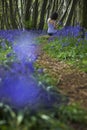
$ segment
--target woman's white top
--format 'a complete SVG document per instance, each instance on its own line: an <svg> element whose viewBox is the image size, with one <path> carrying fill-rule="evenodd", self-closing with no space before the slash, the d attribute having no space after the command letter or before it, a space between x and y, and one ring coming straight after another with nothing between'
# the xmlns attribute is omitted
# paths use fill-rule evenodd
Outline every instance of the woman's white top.
<svg viewBox="0 0 87 130"><path fill-rule="evenodd" d="M55 28L54 24L49 22L50 21L50 17L47 22L48 24L48 28L47 33L53 33L53 34L57 32L57 30Z"/></svg>

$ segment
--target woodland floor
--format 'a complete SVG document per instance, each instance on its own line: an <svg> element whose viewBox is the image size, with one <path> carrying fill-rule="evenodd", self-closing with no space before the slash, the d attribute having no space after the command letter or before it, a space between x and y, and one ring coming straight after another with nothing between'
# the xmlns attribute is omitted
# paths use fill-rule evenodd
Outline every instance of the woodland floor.
<svg viewBox="0 0 87 130"><path fill-rule="evenodd" d="M39 50L40 54L39 52L39 58L38 56L37 62L40 66L44 68L46 72L52 76L52 78L56 79L56 87L58 87L58 90L63 94L69 97L70 103L80 103L78 104L82 106L82 107L86 109L87 107L87 73L83 72L79 70L75 67L67 64L61 61L59 61L55 59L50 58L46 53L46 52L43 51L43 46L40 46Z"/></svg>

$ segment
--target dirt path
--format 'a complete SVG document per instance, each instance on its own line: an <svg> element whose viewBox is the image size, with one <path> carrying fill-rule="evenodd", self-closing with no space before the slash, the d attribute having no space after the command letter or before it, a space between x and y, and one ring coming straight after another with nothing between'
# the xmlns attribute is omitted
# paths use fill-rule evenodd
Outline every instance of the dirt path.
<svg viewBox="0 0 87 130"><path fill-rule="evenodd" d="M45 69L45 71L51 75L52 77L56 79L56 85L61 93L62 93L68 96L70 100L70 103L79 103L82 107L87 108L87 73L82 72L78 70L74 67L66 64L63 62L58 61L54 59L51 59L45 52L41 51L40 52L39 57L37 61L38 64ZM40 47L40 51L41 49L43 47Z"/></svg>

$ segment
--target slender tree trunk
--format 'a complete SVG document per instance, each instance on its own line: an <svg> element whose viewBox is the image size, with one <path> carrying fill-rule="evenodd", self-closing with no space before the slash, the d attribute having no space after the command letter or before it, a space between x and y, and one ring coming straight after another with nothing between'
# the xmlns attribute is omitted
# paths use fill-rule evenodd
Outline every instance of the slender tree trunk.
<svg viewBox="0 0 87 130"><path fill-rule="evenodd" d="M15 18L16 16L14 14L13 5L13 1L11 0L9 0L10 12L10 18L12 26L13 29L17 28L16 19Z"/></svg>
<svg viewBox="0 0 87 130"><path fill-rule="evenodd" d="M64 7L65 9L61 9L63 8L64 4L63 2L65 1L62 2L61 3L58 11L59 13L59 21L63 23L61 24L66 24L64 23L67 16L67 14L68 10L66 10L70 8L69 7L71 2L71 0L69 0L67 3L66 7Z"/></svg>
<svg viewBox="0 0 87 130"><path fill-rule="evenodd" d="M65 26L67 26L71 25L72 15L73 17L73 12L77 3L77 1L76 0L72 0L71 3L71 5L69 6L71 6L69 10L68 16L65 23Z"/></svg>
<svg viewBox="0 0 87 130"><path fill-rule="evenodd" d="M51 12L51 15L54 11L55 7L55 0L53 0Z"/></svg>
<svg viewBox="0 0 87 130"><path fill-rule="evenodd" d="M21 19L21 28L24 28L24 24L23 26L24 20L24 0L20 0L21 2L21 7L20 11Z"/></svg>
<svg viewBox="0 0 87 130"><path fill-rule="evenodd" d="M5 15L6 13L5 17L6 25L6 29L9 29L10 27L9 19L8 10L9 10L7 1L5 1Z"/></svg>
<svg viewBox="0 0 87 130"><path fill-rule="evenodd" d="M25 28L28 29L29 29L30 20L31 14L31 8L32 0L26 0L25 3L25 17L24 18L25 22L24 20L25 24Z"/></svg>
<svg viewBox="0 0 87 130"><path fill-rule="evenodd" d="M2 2L1 5L2 3L2 8L1 21L1 29L4 29L4 0L0 1Z"/></svg>
<svg viewBox="0 0 87 130"><path fill-rule="evenodd" d="M38 0L35 0L33 9L33 13L32 18L33 16L32 21L32 28L35 29L37 28L37 24L38 16L38 3L39 5Z"/></svg>
<svg viewBox="0 0 87 130"><path fill-rule="evenodd" d="M50 15L51 9L51 4L53 0L49 0L48 2L47 11L47 16L46 18L47 20Z"/></svg>
<svg viewBox="0 0 87 130"><path fill-rule="evenodd" d="M44 26L44 21L46 10L46 8L48 0L43 0L42 9L41 10L40 19L39 28L38 29L42 30Z"/></svg>
<svg viewBox="0 0 87 130"><path fill-rule="evenodd" d="M83 8L82 21L82 27L87 29L87 0L83 0Z"/></svg>

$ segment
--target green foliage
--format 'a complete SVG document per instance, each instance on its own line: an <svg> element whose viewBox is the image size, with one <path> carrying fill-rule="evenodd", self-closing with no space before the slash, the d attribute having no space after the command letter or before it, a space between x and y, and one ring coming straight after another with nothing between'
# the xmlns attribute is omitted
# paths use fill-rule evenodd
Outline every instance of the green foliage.
<svg viewBox="0 0 87 130"><path fill-rule="evenodd" d="M0 63L3 64L7 63L8 62L12 62L14 60L15 56L14 51L13 53L12 48L8 41L4 39L0 39Z"/></svg>
<svg viewBox="0 0 87 130"><path fill-rule="evenodd" d="M73 105L66 106L62 106L59 110L60 118L62 119L66 118L64 119L69 120L73 122L83 123L83 124L87 125L87 111L82 109L78 104L71 104Z"/></svg>
<svg viewBox="0 0 87 130"><path fill-rule="evenodd" d="M53 86L55 86L57 81L55 80L59 80L55 78L55 79L51 77L53 76L50 76L47 72L46 73L44 69L40 67L36 62L34 65L34 66L36 69L35 73L34 74L40 84L45 84L43 85L50 86L48 85ZM42 70L42 71L41 72L41 70Z"/></svg>
<svg viewBox="0 0 87 130"><path fill-rule="evenodd" d="M36 38L36 40L38 44L47 43L50 37L49 35L42 35L44 36L40 36Z"/></svg>
<svg viewBox="0 0 87 130"><path fill-rule="evenodd" d="M81 38L81 40L76 38L67 37L60 39L56 39L50 42L48 43L50 44L46 44L46 47L45 45L44 49L50 56L59 60L63 60L68 63L71 63L79 67L80 68L87 68L87 63L86 65L87 61L87 57L86 59L87 55L87 40L82 40Z"/></svg>
<svg viewBox="0 0 87 130"><path fill-rule="evenodd" d="M45 73L46 74L40 75L42 74L38 74L38 79L40 83L41 81L42 85L44 82L45 85L49 85L49 84L54 86L55 85L55 81L50 75Z"/></svg>
<svg viewBox="0 0 87 130"><path fill-rule="evenodd" d="M86 128L87 122L87 111L81 108L77 105L75 104L66 106L62 106L58 108L54 108L54 110L52 111L44 110L35 112L31 114L30 110L28 109L27 109L23 111L21 110L17 112L13 111L8 105L3 105L5 104L0 103L0 129L3 130L20 130L18 129L25 130L56 130L75 130L71 127L73 126L68 124L73 123L79 123L79 126Z"/></svg>
<svg viewBox="0 0 87 130"><path fill-rule="evenodd" d="M28 29L32 29L32 22L30 21L25 21L24 24L25 28Z"/></svg>

